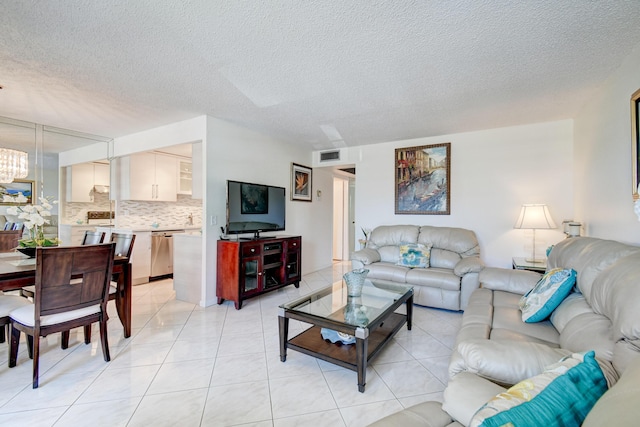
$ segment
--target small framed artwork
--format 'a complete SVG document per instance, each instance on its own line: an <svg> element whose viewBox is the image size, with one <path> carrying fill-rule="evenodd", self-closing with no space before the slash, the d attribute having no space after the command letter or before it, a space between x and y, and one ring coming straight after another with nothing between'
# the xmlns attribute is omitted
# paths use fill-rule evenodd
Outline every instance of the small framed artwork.
<svg viewBox="0 0 640 427"><path fill-rule="evenodd" d="M34 181L28 180L13 179L15 180L10 183L4 183L0 184L0 205L14 205L17 203L11 202L6 202L2 201L4 195L16 196L21 192L27 199L27 201L19 204L31 204L33 200L32 201L34 190Z"/></svg>
<svg viewBox="0 0 640 427"><path fill-rule="evenodd" d="M243 183L240 188L241 194L241 214L268 214L268 187L264 185L260 185Z"/></svg>
<svg viewBox="0 0 640 427"><path fill-rule="evenodd" d="M640 88L632 95L631 100L632 146L631 144L632 156L632 192L633 200L638 200L640 196L639 194L640 176L640 127Z"/></svg>
<svg viewBox="0 0 640 427"><path fill-rule="evenodd" d="M413 214L450 215L450 157L451 143L438 144L396 149L395 153L395 214Z"/></svg>
<svg viewBox="0 0 640 427"><path fill-rule="evenodd" d="M291 200L298 201L303 201L312 202L312 168L307 167L296 163L292 163L291 170Z"/></svg>

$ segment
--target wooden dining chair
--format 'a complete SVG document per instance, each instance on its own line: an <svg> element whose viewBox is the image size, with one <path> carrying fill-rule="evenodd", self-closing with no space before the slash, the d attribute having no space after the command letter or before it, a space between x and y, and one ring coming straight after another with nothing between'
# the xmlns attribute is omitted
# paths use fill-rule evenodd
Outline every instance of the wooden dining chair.
<svg viewBox="0 0 640 427"><path fill-rule="evenodd" d="M115 256L130 258L133 250L136 234L114 233L111 234L110 242L115 243ZM123 287L118 288L118 283L120 280L120 275L123 273L115 273L110 281L109 292L109 300L115 300L118 298L124 298L123 294L124 290ZM125 316L120 310L124 310L124 304L116 304L119 318L124 320ZM90 342L91 338L91 329L85 332L85 340Z"/></svg>
<svg viewBox="0 0 640 427"><path fill-rule="evenodd" d="M4 231L0 231L0 252L9 252L14 250L18 245L23 233L22 230L8 230Z"/></svg>
<svg viewBox="0 0 640 427"><path fill-rule="evenodd" d="M20 296L4 295L0 291L0 343L4 343L6 339L5 331L10 323L10 318L9 316L10 312L18 308L31 304L28 300Z"/></svg>
<svg viewBox="0 0 640 427"><path fill-rule="evenodd" d="M91 245L103 243L105 236L105 232L91 231L85 231L85 234L83 239L81 245Z"/></svg>
<svg viewBox="0 0 640 427"><path fill-rule="evenodd" d="M11 331L9 362L9 368L16 366L21 331L27 334L28 342L32 342L33 370L33 388L38 388L39 360L39 337L59 332L64 332L77 327L83 326L86 333L93 323L99 322L102 348L104 360L110 361L107 332L107 312L108 290L112 273L115 242L96 245L64 247L36 248L35 303L10 311Z"/></svg>
<svg viewBox="0 0 640 427"><path fill-rule="evenodd" d="M92 245L99 244L103 243L105 236L105 232L90 231L86 231L82 241L81 245ZM21 288L21 295L26 298L33 298L35 290L35 285L28 285Z"/></svg>

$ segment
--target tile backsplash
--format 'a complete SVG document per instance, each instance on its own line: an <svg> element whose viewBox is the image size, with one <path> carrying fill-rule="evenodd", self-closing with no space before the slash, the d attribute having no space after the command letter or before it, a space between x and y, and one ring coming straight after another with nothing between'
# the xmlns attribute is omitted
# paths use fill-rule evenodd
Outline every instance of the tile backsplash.
<svg viewBox="0 0 640 427"><path fill-rule="evenodd" d="M115 225L120 228L148 228L154 223L158 224L160 228L180 228L188 225L190 214L193 218L193 226L197 227L202 225L202 200L194 199L187 195L178 195L177 202L122 201L113 202L115 211ZM64 207L63 223L85 223L87 219L87 211L108 211L111 207L111 202L108 194L94 194L94 203L68 202Z"/></svg>

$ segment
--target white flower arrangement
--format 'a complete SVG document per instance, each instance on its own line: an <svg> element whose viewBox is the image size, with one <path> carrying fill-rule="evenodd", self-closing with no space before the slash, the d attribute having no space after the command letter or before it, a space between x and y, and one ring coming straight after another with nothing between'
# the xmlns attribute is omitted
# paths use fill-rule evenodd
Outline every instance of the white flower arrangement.
<svg viewBox="0 0 640 427"><path fill-rule="evenodd" d="M16 215L19 219L24 220L23 225L29 232L30 238L26 239L21 239L19 242L20 247L55 246L59 244L60 240L56 237L51 239L44 237L43 225L50 223L50 220L45 218L50 217L53 204L57 204L57 201L49 201L47 198L41 197L39 206L31 204L11 206L7 208L6 212L10 215ZM22 193L18 193L16 196L6 195L3 196L3 202L8 203L25 203L29 200Z"/></svg>

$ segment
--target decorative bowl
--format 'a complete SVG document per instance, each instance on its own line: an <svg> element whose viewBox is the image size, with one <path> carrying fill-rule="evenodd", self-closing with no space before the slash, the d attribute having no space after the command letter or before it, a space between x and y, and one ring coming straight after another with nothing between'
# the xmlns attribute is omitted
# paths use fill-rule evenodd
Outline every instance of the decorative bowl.
<svg viewBox="0 0 640 427"><path fill-rule="evenodd" d="M19 247L15 249L19 250L18 251L31 258L34 258L36 255L36 247Z"/></svg>

